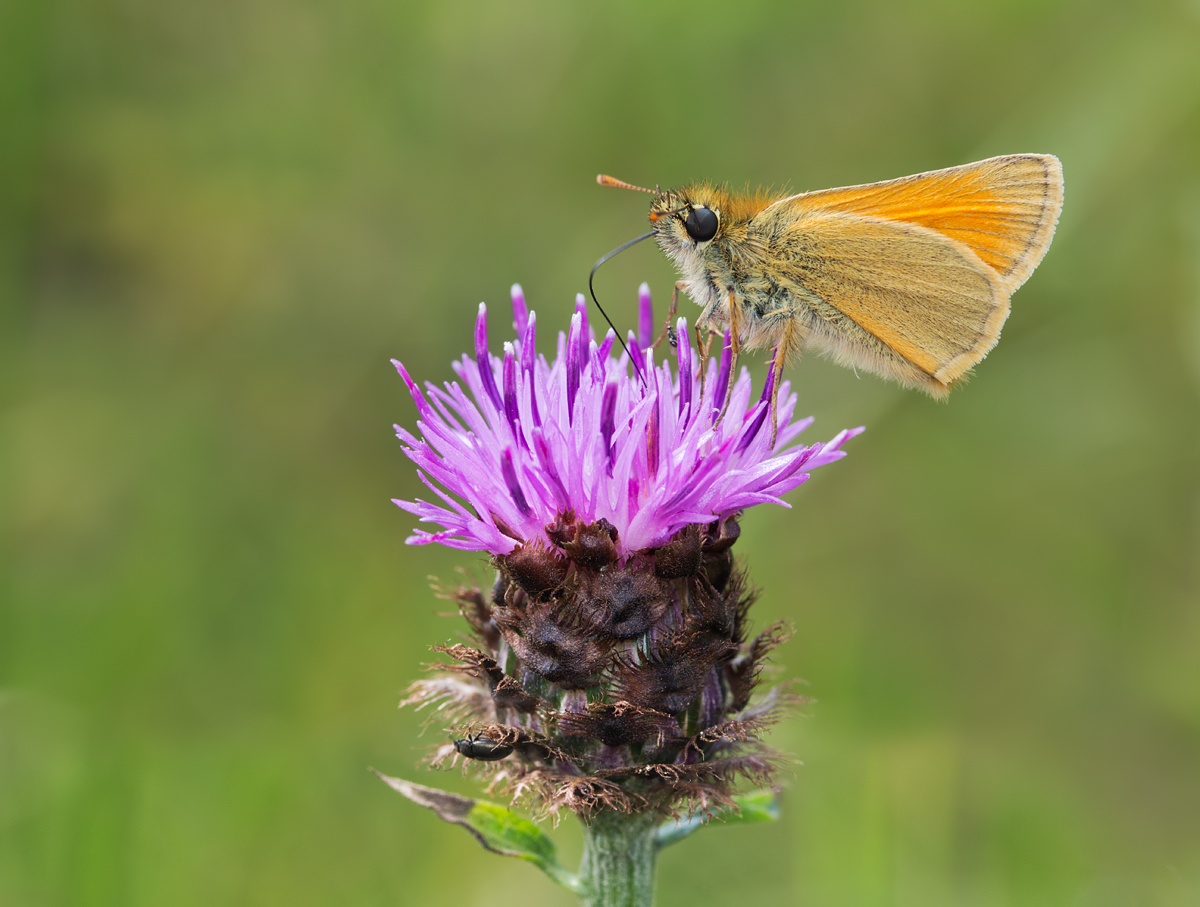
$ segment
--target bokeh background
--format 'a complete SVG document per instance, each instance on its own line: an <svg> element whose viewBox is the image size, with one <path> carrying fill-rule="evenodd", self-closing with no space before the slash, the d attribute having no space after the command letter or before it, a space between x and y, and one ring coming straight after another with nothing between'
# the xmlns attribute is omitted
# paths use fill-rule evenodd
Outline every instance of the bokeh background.
<svg viewBox="0 0 1200 907"><path fill-rule="evenodd" d="M807 189L877 180L1017 151L1056 152L1066 168L1066 210L1046 261L1016 297L1002 343L947 405L811 357L793 372L815 439L866 423L849 456L791 496L795 509L758 508L739 547L764 591L757 620L792 619L799 633L776 657L782 674L805 678L816 703L771 738L799 758L777 825L708 830L663 854L659 904L1195 906L1200 892L1200 2L1123 0L590 4L375 0L18 0L0 5L0 897L4 905L566 905L573 901L529 866L483 853L468 837L385 789L366 766L460 791L478 791L469 777L415 767L437 735L395 704L434 644L460 632L426 579L486 567L479 558L403 545L413 521L388 500L421 492L389 426L415 417L389 356L423 378L446 380L483 299L502 312L512 282L522 283L546 330L562 328L596 257L645 229L646 198L595 186L597 171L652 186L702 178ZM674 275L649 243L607 265L597 284L617 322L632 325L640 280L664 303ZM568 863L578 858L580 835L569 817L556 832Z"/></svg>

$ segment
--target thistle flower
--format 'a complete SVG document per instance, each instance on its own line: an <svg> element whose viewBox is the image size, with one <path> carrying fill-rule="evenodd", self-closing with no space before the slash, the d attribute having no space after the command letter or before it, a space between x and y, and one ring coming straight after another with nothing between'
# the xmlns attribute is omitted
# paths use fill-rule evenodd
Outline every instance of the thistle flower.
<svg viewBox="0 0 1200 907"><path fill-rule="evenodd" d="M411 687L404 705L436 706L456 740L439 746L434 764L463 757L492 775L492 786L553 813L565 806L589 823L588 855L607 853L620 863L645 838L646 817L728 809L738 780L769 787L780 759L757 739L792 697L776 688L755 699L754 690L767 655L789 635L782 624L752 635L747 614L755 596L744 569L731 556L743 510L760 502L787 505L782 496L807 480L811 470L843 457L842 445L863 429L843 431L824 444L792 445L812 419L792 420L797 398L785 381L779 390L778 437L772 445L769 413L774 373L756 399L748 371L732 376L729 335L719 358L709 359L692 348L686 319L676 321L674 361L656 361L649 290L642 285L638 330L618 356L612 330L599 343L591 331L582 295L551 362L536 351L537 322L518 286L512 289L514 338L498 357L489 352L486 307L481 304L475 330L475 355L453 364L459 381L421 389L395 360L417 408L419 436L395 426L406 452L439 502L394 501L436 531L418 530L406 541L488 553L497 572L492 587L449 590L471 630L470 643L432 647L450 659ZM470 808L439 809L447 795L386 778L401 791L457 822ZM594 868L584 873L597 903L617 903L599 880L614 874Z"/></svg>
<svg viewBox="0 0 1200 907"><path fill-rule="evenodd" d="M614 355L615 333L595 341L582 295L552 362L536 353L536 314L528 312L519 286L512 291L515 340L504 343L502 357L489 353L486 306L479 305L474 354L453 365L460 381L421 389L395 361L417 407L419 437L396 425L408 456L440 503L394 501L439 531L416 531L407 541L489 553L498 572L492 589L459 589L452 593L473 631L473 645L434 647L453 661L440 667L451 676L417 682L406 701L419 706L436 702L461 719L462 746L443 746L440 756L512 754L484 763L513 794L534 794L549 811L565 806L586 817L598 810L665 811L726 803L738 777L768 785L777 759L754 740L783 698L777 691L754 703L751 694L766 655L787 636L780 625L752 637L746 615L755 595L732 557L742 511L756 503L778 503L816 468L843 457L842 444L862 429L843 431L825 444L789 446L812 420L791 421L797 396L782 384L777 442L771 447L768 413L774 374L754 400L749 374L731 375L728 341L721 358L701 363L682 317L676 325L675 365L654 359L649 291L642 285L638 333L629 333L628 354Z"/></svg>

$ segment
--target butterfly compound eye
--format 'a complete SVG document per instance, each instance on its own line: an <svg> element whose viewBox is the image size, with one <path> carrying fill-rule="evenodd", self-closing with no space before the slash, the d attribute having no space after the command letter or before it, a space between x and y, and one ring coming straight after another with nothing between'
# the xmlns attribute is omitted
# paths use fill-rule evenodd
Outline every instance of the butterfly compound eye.
<svg viewBox="0 0 1200 907"><path fill-rule="evenodd" d="M685 227L690 237L697 242L704 242L713 238L718 228L718 217L712 210L705 207L697 207L691 209L685 222Z"/></svg>

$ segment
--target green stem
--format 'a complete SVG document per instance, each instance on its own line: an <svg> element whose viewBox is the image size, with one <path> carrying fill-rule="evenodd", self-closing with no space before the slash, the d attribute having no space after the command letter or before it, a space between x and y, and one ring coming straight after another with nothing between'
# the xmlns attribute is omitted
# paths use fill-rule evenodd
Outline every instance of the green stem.
<svg viewBox="0 0 1200 907"><path fill-rule="evenodd" d="M628 815L612 811L597 814L585 828L585 842L580 874L585 890L580 899L585 907L653 907L654 900L657 851L656 832L657 823L653 814Z"/></svg>

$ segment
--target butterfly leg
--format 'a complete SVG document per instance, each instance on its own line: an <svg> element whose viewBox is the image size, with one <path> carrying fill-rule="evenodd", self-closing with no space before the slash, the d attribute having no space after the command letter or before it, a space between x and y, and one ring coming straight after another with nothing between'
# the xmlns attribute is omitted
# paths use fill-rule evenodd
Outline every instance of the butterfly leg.
<svg viewBox="0 0 1200 907"><path fill-rule="evenodd" d="M782 370L792 355L798 342L798 335L795 318L790 317L783 320L783 327L775 349L772 364L773 383L771 397L771 419L772 427L770 447L774 448L778 433L778 399L782 382Z"/></svg>
<svg viewBox="0 0 1200 907"><path fill-rule="evenodd" d="M705 333L698 322L695 329L699 356L700 380L700 400L704 399L709 354L715 333L710 328L705 338Z"/></svg>
<svg viewBox="0 0 1200 907"><path fill-rule="evenodd" d="M771 410L771 428L770 449L774 449L778 434L778 400L779 392L782 381L782 370L787 347L782 340L776 347L772 365L773 386L772 386L770 406Z"/></svg>
<svg viewBox="0 0 1200 907"><path fill-rule="evenodd" d="M682 280L674 284L670 303L668 315L663 327L662 331L659 336L655 341L652 347L655 351L658 347L667 336L672 327L677 315L677 304L679 291L683 285Z"/></svg>
<svg viewBox="0 0 1200 907"><path fill-rule="evenodd" d="M729 379L727 384L725 398L714 426L715 429L723 419L730 401L737 374L737 365L740 349L740 332L738 302L733 289L731 287L728 291L729 309L729 320L731 359Z"/></svg>

